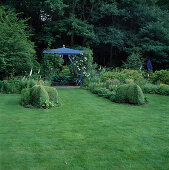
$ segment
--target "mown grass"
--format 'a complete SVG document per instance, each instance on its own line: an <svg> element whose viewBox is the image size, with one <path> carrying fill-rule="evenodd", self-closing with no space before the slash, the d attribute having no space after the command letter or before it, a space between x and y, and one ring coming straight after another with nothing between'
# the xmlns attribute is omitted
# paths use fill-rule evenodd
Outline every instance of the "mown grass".
<svg viewBox="0 0 169 170"><path fill-rule="evenodd" d="M149 170L154 169L160 169L162 170L169 169L169 97L156 95L147 95L149 100L149 104L142 106L132 106L113 103L110 101L90 93L90 92L80 89L58 89L63 102L63 106L58 108L46 110L22 108L18 103L19 95L0 95L0 170L55 170L59 169L64 170L70 169L75 170L88 169L86 170L105 169L127 169L140 170L145 169Z"/></svg>

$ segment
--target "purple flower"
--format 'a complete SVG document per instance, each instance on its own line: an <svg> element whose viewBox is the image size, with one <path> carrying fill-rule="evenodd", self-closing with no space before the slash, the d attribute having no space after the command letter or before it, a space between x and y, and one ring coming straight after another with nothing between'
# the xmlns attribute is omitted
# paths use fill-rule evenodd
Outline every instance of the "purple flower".
<svg viewBox="0 0 169 170"><path fill-rule="evenodd" d="M152 64L150 58L147 63L147 67L149 70L153 70Z"/></svg>

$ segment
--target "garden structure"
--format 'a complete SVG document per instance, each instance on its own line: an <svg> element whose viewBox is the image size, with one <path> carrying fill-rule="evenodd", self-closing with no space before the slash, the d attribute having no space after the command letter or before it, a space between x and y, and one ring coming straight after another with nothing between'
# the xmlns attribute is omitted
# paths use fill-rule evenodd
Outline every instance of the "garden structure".
<svg viewBox="0 0 169 170"><path fill-rule="evenodd" d="M72 58L72 55L77 56L76 59L76 60L80 60L80 56L83 55L84 51L71 49L69 48L65 48L65 45L63 45L63 48L54 49L50 50L46 50L42 52L45 54L59 54L62 59L66 59L63 57L66 56L67 64L68 66L70 71L71 71L70 69L70 65L72 64L74 72L79 78L80 87L82 84L82 74L83 73L79 72L78 71L75 67L74 62Z"/></svg>

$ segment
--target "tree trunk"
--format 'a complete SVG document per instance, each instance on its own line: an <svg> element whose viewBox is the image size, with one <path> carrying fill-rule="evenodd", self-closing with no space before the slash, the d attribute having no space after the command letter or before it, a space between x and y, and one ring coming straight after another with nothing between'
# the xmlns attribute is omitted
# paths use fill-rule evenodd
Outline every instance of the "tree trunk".
<svg viewBox="0 0 169 170"><path fill-rule="evenodd" d="M82 46L84 47L85 45L85 43L87 39L88 38L84 37L83 38Z"/></svg>
<svg viewBox="0 0 169 170"><path fill-rule="evenodd" d="M74 44L74 29L71 36L71 46L75 45Z"/></svg>
<svg viewBox="0 0 169 170"><path fill-rule="evenodd" d="M110 44L110 58L109 62L110 66L112 63L113 51L112 52L113 48L112 44Z"/></svg>

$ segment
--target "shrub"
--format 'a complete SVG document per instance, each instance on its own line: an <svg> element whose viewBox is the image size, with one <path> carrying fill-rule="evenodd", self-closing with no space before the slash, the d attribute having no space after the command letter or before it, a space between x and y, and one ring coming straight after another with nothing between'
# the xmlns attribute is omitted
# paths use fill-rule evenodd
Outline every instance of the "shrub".
<svg viewBox="0 0 169 170"><path fill-rule="evenodd" d="M74 85L75 84L74 77L69 75L58 75L52 78L52 85Z"/></svg>
<svg viewBox="0 0 169 170"><path fill-rule="evenodd" d="M12 87L10 83L7 82L9 81L4 80L2 84L1 91L2 93L9 94L12 92Z"/></svg>
<svg viewBox="0 0 169 170"><path fill-rule="evenodd" d="M133 79L134 81L137 80L143 79L143 77L141 73L142 72L140 72L137 70L135 70L125 69L121 71L121 73L126 75L126 77L125 75L126 79Z"/></svg>
<svg viewBox="0 0 169 170"><path fill-rule="evenodd" d="M159 89L159 94L165 95L169 95L169 85L164 84L160 84Z"/></svg>
<svg viewBox="0 0 169 170"><path fill-rule="evenodd" d="M29 79L27 80L23 80L24 84L25 82L25 87L30 88L32 88L35 84L36 86L36 81L33 79Z"/></svg>
<svg viewBox="0 0 169 170"><path fill-rule="evenodd" d="M128 84L124 84L126 85L120 85L117 89L115 98L116 102L120 103L124 103L128 102L127 93L127 91L130 85Z"/></svg>
<svg viewBox="0 0 169 170"><path fill-rule="evenodd" d="M58 103L58 93L56 89L56 88L51 87L47 86L44 86L44 87L47 92L49 97L49 101L54 103Z"/></svg>
<svg viewBox="0 0 169 170"><path fill-rule="evenodd" d="M2 84L3 86L3 81L0 80L0 91L1 93Z"/></svg>
<svg viewBox="0 0 169 170"><path fill-rule="evenodd" d="M138 85L134 84L124 84L126 85L122 85L118 87L115 98L115 101L119 103L127 103L136 104L140 105L145 103L145 100L144 95L141 89Z"/></svg>
<svg viewBox="0 0 169 170"><path fill-rule="evenodd" d="M26 106L26 105L30 105L31 100L30 99L30 88L26 88L22 90L21 93L21 97L20 101L21 105Z"/></svg>
<svg viewBox="0 0 169 170"><path fill-rule="evenodd" d="M47 101L41 106L45 109L48 109L55 106L55 104L51 101Z"/></svg>
<svg viewBox="0 0 169 170"><path fill-rule="evenodd" d="M149 83L147 83L143 85L142 84L141 89L142 89L144 93L154 94L158 94L159 92L159 87L160 86Z"/></svg>
<svg viewBox="0 0 169 170"><path fill-rule="evenodd" d="M150 82L146 79L139 79L134 82L135 83L139 86L141 87L145 85L146 84L150 84Z"/></svg>
<svg viewBox="0 0 169 170"><path fill-rule="evenodd" d="M159 71L155 71L151 77L151 79L153 83L160 82L166 84L168 84L169 86L169 71L165 70L161 70Z"/></svg>
<svg viewBox="0 0 169 170"><path fill-rule="evenodd" d="M101 76L101 80L104 81L115 79L118 79L119 81L124 82L125 80L125 74L117 72L106 72Z"/></svg>
<svg viewBox="0 0 169 170"><path fill-rule="evenodd" d="M111 79L107 80L106 81L106 88L109 88L110 85L120 85L121 84L119 80L118 79L114 79L110 80Z"/></svg>
<svg viewBox="0 0 169 170"><path fill-rule="evenodd" d="M138 85L134 84L130 84L128 89L127 92L127 96L129 103L135 104L139 104L140 105L145 103L145 98L143 93L141 89Z"/></svg>
<svg viewBox="0 0 169 170"><path fill-rule="evenodd" d="M132 79L127 79L126 78L125 83L128 84L134 83L134 80Z"/></svg>
<svg viewBox="0 0 169 170"><path fill-rule="evenodd" d="M43 86L41 85L35 85L35 86L31 88L30 93L30 97L32 106L39 107L37 108L42 108L43 106L43 104L44 106L46 102L49 102L49 97L47 92Z"/></svg>
<svg viewBox="0 0 169 170"><path fill-rule="evenodd" d="M35 85L37 84L38 85L49 85L49 82L48 81L44 81L40 80L41 81L36 81L33 79L10 79L12 80L7 80L1 81L0 87L0 91L3 93L7 94L11 94L15 93L20 94L22 90L22 89L27 88L31 88Z"/></svg>
<svg viewBox="0 0 169 170"><path fill-rule="evenodd" d="M107 90L109 89L103 88L99 88L98 91L98 95L101 96L106 97L104 98L109 98L110 95L111 97L111 91Z"/></svg>
<svg viewBox="0 0 169 170"><path fill-rule="evenodd" d="M118 85L109 85L109 88L107 88L111 91L116 92L118 87Z"/></svg>
<svg viewBox="0 0 169 170"><path fill-rule="evenodd" d="M96 88L105 88L106 84L107 83L101 83L103 82L98 83L94 82L90 82L88 85L88 89L92 90L91 91Z"/></svg>
<svg viewBox="0 0 169 170"><path fill-rule="evenodd" d="M129 57L128 55L127 61L123 63L123 67L129 69L139 70L142 66L144 61L143 60L141 57L140 53L136 52L133 52Z"/></svg>

